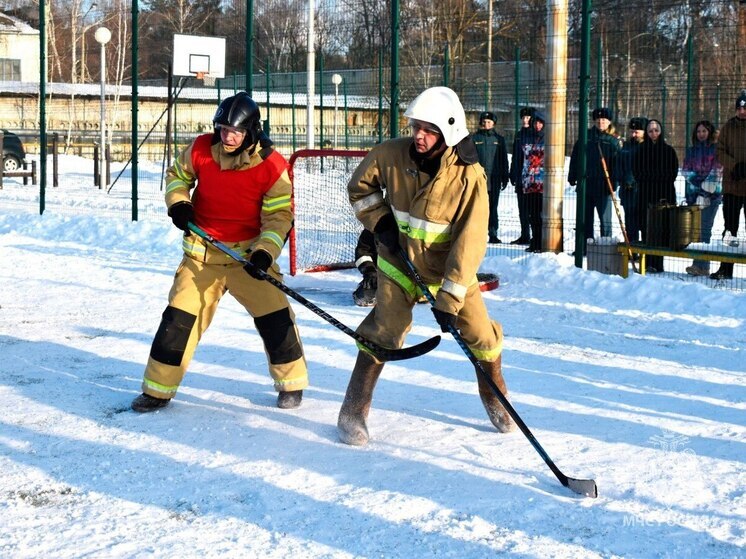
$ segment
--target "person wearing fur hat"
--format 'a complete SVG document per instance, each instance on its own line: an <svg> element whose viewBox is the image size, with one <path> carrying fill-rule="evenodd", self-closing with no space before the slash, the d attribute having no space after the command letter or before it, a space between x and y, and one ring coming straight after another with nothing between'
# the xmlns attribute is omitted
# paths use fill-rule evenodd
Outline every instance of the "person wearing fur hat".
<svg viewBox="0 0 746 559"><path fill-rule="evenodd" d="M679 167L679 162L674 148L665 141L665 133L661 122L655 119L651 119L647 122L645 139L633 158L633 173L638 184L641 233L644 242L648 242L649 229L647 216L649 208L662 202L676 205L675 181L678 175ZM647 260L647 272L652 273L660 273L664 271L664 261L662 256L648 255Z"/></svg>
<svg viewBox="0 0 746 559"><path fill-rule="evenodd" d="M721 129L716 146L716 155L723 168L723 199L724 237L727 232L734 237L738 234L739 218L742 211L746 217L746 88L740 92L736 100L735 115L726 122ZM709 277L713 279L733 279L733 263L721 263L720 268Z"/></svg>
<svg viewBox="0 0 746 559"><path fill-rule="evenodd" d="M640 238L640 227L637 184L632 171L632 159L644 140L647 121L644 117L632 117L628 125L628 137L617 156L615 171L615 181L619 186L619 196L621 204L624 209L624 225L630 242L638 242Z"/></svg>
<svg viewBox="0 0 746 559"><path fill-rule="evenodd" d="M509 178L509 168L506 145L503 136L497 133L494 127L496 120L494 113L487 111L480 113L480 129L471 136L476 147L479 161L485 171L487 179L490 211L489 215L488 236L490 243L502 243L498 236L499 223L498 208L500 193L506 188Z"/></svg>
<svg viewBox="0 0 746 559"><path fill-rule="evenodd" d="M609 177L615 177L616 158L621 147L621 141L617 135L611 121L611 111L605 107L595 108L592 114L594 126L589 129L585 148L586 154L585 209L584 220L585 224L584 235L586 240L594 238L594 211L598 214L600 225L600 236L605 237L610 237L612 228L612 207L611 196L601 158L605 160L608 171ZM568 177L569 184L575 186L580 178L579 159L581 146L579 141L574 144L571 156Z"/></svg>

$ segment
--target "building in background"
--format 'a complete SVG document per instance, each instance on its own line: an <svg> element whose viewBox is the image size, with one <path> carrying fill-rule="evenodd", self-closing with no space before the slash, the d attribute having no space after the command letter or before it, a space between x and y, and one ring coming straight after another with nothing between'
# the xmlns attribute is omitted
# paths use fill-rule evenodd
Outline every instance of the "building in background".
<svg viewBox="0 0 746 559"><path fill-rule="evenodd" d="M39 31L15 17L0 13L0 81L27 82L39 82Z"/></svg>

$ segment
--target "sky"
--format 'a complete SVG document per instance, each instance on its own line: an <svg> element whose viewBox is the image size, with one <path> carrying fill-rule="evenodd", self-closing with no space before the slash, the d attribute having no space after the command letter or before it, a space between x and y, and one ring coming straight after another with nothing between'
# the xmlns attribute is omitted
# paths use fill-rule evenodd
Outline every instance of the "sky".
<svg viewBox="0 0 746 559"><path fill-rule="evenodd" d="M478 558L489 556L559 558L742 557L746 556L746 294L663 277L631 275L628 279L577 269L570 255L487 256L480 270L500 275L500 288L483 294L489 311L505 330L504 372L513 406L563 474L597 481L599 497L581 497L563 487L522 433L498 434L491 426L478 397L474 369L448 334L434 351L416 359L387 364L375 392L369 423L371 442L361 449L339 443L335 423L357 351L353 340L293 301L312 381L298 410L278 410L261 343L250 318L231 296L225 297L172 404L155 414L139 415L128 408L139 392L144 365L180 258L180 234L161 213L133 223L113 198L78 181L76 160L65 161L61 191L72 209L37 214L29 188L7 179L0 193L0 282L0 472L0 557L203 557L419 557ZM369 311L352 305L351 294L360 278L355 270L285 276L286 284L353 329ZM416 306L408 346L440 333L426 304ZM73 206L84 203L97 211L75 215Z"/></svg>

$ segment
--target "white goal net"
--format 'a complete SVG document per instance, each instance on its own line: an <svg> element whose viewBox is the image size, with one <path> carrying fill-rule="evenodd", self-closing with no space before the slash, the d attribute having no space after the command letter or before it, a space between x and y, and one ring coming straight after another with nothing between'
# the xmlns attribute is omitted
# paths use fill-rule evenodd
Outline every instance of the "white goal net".
<svg viewBox="0 0 746 559"><path fill-rule="evenodd" d="M367 152L342 150L299 150L290 157L290 174L293 186L294 227L289 238L290 260L290 275L303 271L320 271L353 267L355 248L362 226L356 218L348 201L347 185L352 174Z"/></svg>

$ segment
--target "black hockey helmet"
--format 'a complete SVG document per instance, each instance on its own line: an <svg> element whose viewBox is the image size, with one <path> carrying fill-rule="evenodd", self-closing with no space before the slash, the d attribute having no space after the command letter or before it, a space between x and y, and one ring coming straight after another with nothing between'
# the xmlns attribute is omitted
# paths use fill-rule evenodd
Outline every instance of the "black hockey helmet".
<svg viewBox="0 0 746 559"><path fill-rule="evenodd" d="M257 143L263 135L260 120L260 113L259 108L255 101L251 98L247 92L242 91L234 95L223 100L220 104L213 118L213 123L216 129L221 125L242 129L246 131L246 136L243 143L238 151L242 151L247 147Z"/></svg>

